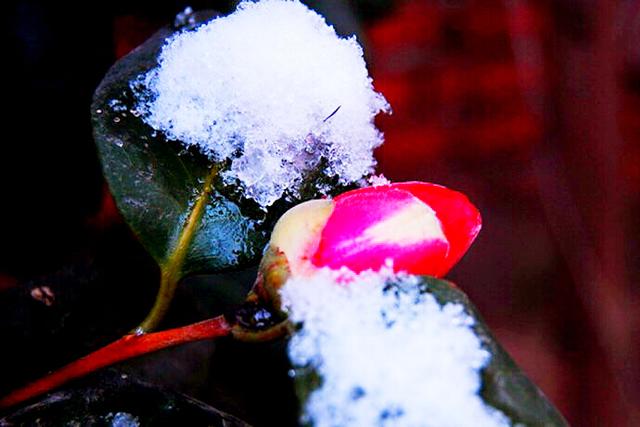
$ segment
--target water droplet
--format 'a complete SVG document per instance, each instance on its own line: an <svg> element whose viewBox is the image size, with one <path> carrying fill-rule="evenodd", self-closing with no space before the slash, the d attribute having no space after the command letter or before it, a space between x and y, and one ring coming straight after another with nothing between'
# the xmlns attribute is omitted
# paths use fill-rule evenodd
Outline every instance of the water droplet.
<svg viewBox="0 0 640 427"><path fill-rule="evenodd" d="M144 335L145 333L144 329L140 327L137 327L133 332L134 335L139 336Z"/></svg>
<svg viewBox="0 0 640 427"><path fill-rule="evenodd" d="M293 378L297 375L296 374L294 369L290 369L288 372L288 376L291 378Z"/></svg>
<svg viewBox="0 0 640 427"><path fill-rule="evenodd" d="M96 112L98 114L102 114L103 110L101 109L97 109Z"/></svg>
<svg viewBox="0 0 640 427"><path fill-rule="evenodd" d="M188 5L183 11L177 14L174 20L174 27L177 29L181 29L186 27L188 28L194 26L196 23L195 17L193 9Z"/></svg>
<svg viewBox="0 0 640 427"><path fill-rule="evenodd" d="M124 146L124 141L120 139L116 139L113 141L114 145L115 145L121 148Z"/></svg>
<svg viewBox="0 0 640 427"><path fill-rule="evenodd" d="M113 120L114 123L119 123L121 121L120 117L114 117Z"/></svg>

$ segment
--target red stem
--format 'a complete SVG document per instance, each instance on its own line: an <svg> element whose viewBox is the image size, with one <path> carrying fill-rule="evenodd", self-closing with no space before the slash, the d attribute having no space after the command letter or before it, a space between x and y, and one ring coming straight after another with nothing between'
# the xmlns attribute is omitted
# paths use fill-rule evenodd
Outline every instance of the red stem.
<svg viewBox="0 0 640 427"><path fill-rule="evenodd" d="M0 409L12 406L52 390L70 381L107 366L135 357L180 344L229 335L231 331L231 327L222 316L214 318L190 325L159 332L141 335L127 335L114 342L51 373L19 389L0 399Z"/></svg>

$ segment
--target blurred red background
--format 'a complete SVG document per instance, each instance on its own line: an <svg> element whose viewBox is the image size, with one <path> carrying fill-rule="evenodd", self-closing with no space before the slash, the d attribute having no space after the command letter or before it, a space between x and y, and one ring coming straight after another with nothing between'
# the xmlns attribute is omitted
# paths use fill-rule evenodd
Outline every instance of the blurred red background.
<svg viewBox="0 0 640 427"><path fill-rule="evenodd" d="M366 27L374 83L391 103L395 113L379 120L387 141L378 153L381 170L392 180L420 179L438 182L465 191L480 207L485 224L478 242L451 276L477 304L502 343L574 425L640 425L639 322L638 263L640 171L640 3L636 1L463 1L433 2L412 0L396 3L392 14Z"/></svg>

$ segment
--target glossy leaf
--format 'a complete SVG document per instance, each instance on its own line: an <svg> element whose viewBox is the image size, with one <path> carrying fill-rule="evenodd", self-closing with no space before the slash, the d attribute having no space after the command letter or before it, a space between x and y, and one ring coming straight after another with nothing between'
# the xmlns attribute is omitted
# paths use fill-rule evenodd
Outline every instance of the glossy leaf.
<svg viewBox="0 0 640 427"><path fill-rule="evenodd" d="M130 82L157 65L157 57L164 42L174 31L167 28L160 31L128 55L119 60L109 71L95 93L92 108L94 135L105 175L120 212L146 248L161 266L167 263L174 253L198 198L207 197L202 214L189 241L179 273L180 277L192 272L213 272L237 267L255 261L266 241L266 224L261 224L264 215L241 197L233 187L225 186L213 175L211 194L206 194L205 184L213 168L221 168L225 165L215 165L204 155L196 150L188 150L179 142L167 140L143 122L136 110Z"/></svg>

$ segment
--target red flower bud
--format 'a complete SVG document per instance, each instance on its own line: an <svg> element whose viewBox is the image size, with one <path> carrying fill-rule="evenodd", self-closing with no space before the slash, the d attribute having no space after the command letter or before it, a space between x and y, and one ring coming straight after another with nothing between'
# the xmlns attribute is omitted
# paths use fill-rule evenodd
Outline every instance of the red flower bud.
<svg viewBox="0 0 640 427"><path fill-rule="evenodd" d="M297 206L284 215L274 229L271 242L271 249L281 252L286 256L292 274L307 274L315 268L326 267L333 269L347 268L355 272L371 269L378 270L390 259L394 270L439 277L447 273L463 255L476 237L481 227L481 217L474 205L462 194L438 185L419 182L406 182L359 189L342 194L333 200L307 202Z"/></svg>

